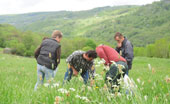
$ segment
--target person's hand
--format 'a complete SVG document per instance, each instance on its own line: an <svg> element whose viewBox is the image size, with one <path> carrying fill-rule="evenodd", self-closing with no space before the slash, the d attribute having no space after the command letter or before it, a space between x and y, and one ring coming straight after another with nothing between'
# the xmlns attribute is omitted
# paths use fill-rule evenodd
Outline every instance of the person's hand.
<svg viewBox="0 0 170 104"><path fill-rule="evenodd" d="M120 48L122 45L121 41L120 43L117 43L117 47Z"/></svg>
<svg viewBox="0 0 170 104"><path fill-rule="evenodd" d="M78 75L78 71L74 70L73 71L73 75L76 76Z"/></svg>
<svg viewBox="0 0 170 104"><path fill-rule="evenodd" d="M78 71L72 66L70 66L73 72L73 76L77 76L78 75Z"/></svg>

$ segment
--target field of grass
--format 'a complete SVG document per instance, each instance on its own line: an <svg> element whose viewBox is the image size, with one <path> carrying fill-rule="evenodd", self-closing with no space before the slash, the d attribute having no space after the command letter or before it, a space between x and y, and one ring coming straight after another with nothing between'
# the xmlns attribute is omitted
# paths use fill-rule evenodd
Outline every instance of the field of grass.
<svg viewBox="0 0 170 104"><path fill-rule="evenodd" d="M134 104L168 104L170 101L170 82L165 80L170 77L170 59L147 58L143 57L137 57L134 59L133 68L130 72L129 76L134 80L137 85L137 92L132 95L129 95L122 92L121 95L113 94L109 94L104 84L104 80L100 79L105 77L102 71L102 67L96 68L96 73L100 75L101 78L96 78L93 86L85 86L79 77L77 78L73 77L70 83L68 83L63 86L62 85L63 80L65 71L67 66L64 59L61 60L61 64L59 65L59 69L54 79L53 83L57 83L60 85L56 87L51 86L49 87L42 86L36 91L34 91L34 86L37 80L36 63L35 59L31 58L27 58L23 57L4 54L3 55L1 51L0 56L0 104L54 104L54 102L61 104L87 104L85 103L94 104ZM153 67L150 71L148 67L148 63ZM69 89L73 87L75 89Z"/></svg>

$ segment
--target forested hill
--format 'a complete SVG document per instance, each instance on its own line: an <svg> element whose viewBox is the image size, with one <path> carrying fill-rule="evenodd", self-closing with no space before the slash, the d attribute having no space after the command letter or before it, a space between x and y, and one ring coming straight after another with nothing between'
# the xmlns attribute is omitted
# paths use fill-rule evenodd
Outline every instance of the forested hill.
<svg viewBox="0 0 170 104"><path fill-rule="evenodd" d="M50 33L54 30L52 29L58 29L62 31L67 36L83 35L88 31L89 31L88 27L94 27L91 25L99 24L109 18L113 18L114 15L117 15L122 14L129 11L136 6L125 6L111 7L107 6L109 7L104 7L96 8L91 10L83 11L78 11L74 12L68 11L48 12L30 13L26 14L10 15L6 15L0 16L0 24L5 23L7 23L13 25L22 30L31 30L37 32Z"/></svg>
<svg viewBox="0 0 170 104"><path fill-rule="evenodd" d="M29 30L36 32L43 33L50 33L55 29L61 30L64 33L65 37L72 37L81 36L88 37L92 38L96 40L102 40L107 41L111 43L114 41L113 36L117 31L121 32L129 38L135 46L145 46L146 44L153 43L154 41L163 37L170 36L170 0L163 0L159 2L155 2L151 4L142 6L129 6L107 7L103 7L90 10L86 11L73 12L69 11L49 12L32 13L15 15L8 15L0 16L0 23L7 23L11 24L24 31Z"/></svg>

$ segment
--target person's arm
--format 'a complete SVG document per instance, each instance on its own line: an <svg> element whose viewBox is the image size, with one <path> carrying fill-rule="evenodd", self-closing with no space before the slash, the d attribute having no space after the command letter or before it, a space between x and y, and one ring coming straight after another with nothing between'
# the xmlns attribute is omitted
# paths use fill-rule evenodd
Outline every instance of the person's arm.
<svg viewBox="0 0 170 104"><path fill-rule="evenodd" d="M131 43L129 42L126 43L125 52L125 58L127 62L131 62L133 59L133 47Z"/></svg>
<svg viewBox="0 0 170 104"><path fill-rule="evenodd" d="M59 46L56 51L56 56L57 54L56 58L57 66L60 62L61 50L61 46Z"/></svg>
<svg viewBox="0 0 170 104"><path fill-rule="evenodd" d="M76 76L78 75L78 71L72 66L70 66L73 71L73 75Z"/></svg>
<svg viewBox="0 0 170 104"><path fill-rule="evenodd" d="M41 44L35 51L34 53L34 57L37 59L40 53L41 48Z"/></svg>
<svg viewBox="0 0 170 104"><path fill-rule="evenodd" d="M117 43L117 47L115 49L119 54L121 49L122 43Z"/></svg>

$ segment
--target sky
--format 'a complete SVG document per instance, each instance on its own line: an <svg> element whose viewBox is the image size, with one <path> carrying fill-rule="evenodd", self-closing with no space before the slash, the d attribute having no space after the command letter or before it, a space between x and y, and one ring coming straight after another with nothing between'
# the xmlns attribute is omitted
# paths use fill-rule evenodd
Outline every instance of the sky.
<svg viewBox="0 0 170 104"><path fill-rule="evenodd" d="M0 15L9 14L16 14L25 13L36 12L53 11L62 11L60 10L74 11L87 10L98 7L109 6L127 5L142 5L149 4L155 1L161 1L159 0L0 0Z"/></svg>

